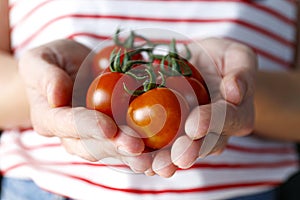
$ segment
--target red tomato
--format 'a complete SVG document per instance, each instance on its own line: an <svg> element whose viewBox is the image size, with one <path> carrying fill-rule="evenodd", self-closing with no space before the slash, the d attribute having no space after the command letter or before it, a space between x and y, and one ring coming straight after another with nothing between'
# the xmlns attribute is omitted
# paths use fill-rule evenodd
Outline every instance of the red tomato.
<svg viewBox="0 0 300 200"><path fill-rule="evenodd" d="M205 85L205 82L199 70L193 65L189 62L188 63L188 64L190 68L192 71L192 77L196 79L201 83L204 85Z"/></svg>
<svg viewBox="0 0 300 200"><path fill-rule="evenodd" d="M162 72L161 65L161 61L163 60L158 59L154 59L152 62L152 64L154 71L156 75L159 75L158 71L159 73L159 71ZM168 61L166 59L164 62L164 66L163 70L165 71L169 71L170 70L168 65Z"/></svg>
<svg viewBox="0 0 300 200"><path fill-rule="evenodd" d="M186 118L189 111L189 108L187 103L180 94L167 88L156 88L151 90L150 90L135 98L130 104L127 114L127 124L136 131L140 134L144 141L146 146L155 149L159 149L169 145L174 139L177 135L183 133L183 126Z"/></svg>
<svg viewBox="0 0 300 200"><path fill-rule="evenodd" d="M196 79L206 87L205 81L204 80L199 70L187 60L183 58L180 57L175 59L178 63L180 67L180 71L182 75L183 74L185 73L184 69L186 68L184 66L183 68L183 63L186 63L188 68L190 69L192 73L190 77L192 77ZM152 62L152 64L154 68L155 72L159 71L161 67L160 65L162 60L158 59L154 59ZM164 63L164 70L169 71L171 66L167 66L169 65L167 60L165 60ZM180 74L179 72L175 75L179 75Z"/></svg>
<svg viewBox="0 0 300 200"><path fill-rule="evenodd" d="M94 55L93 64L93 72L96 76L103 72L108 71L110 71L109 67L110 63L110 59L112 52L113 52L117 53L120 49L121 51L120 61L122 64L124 56L125 48L120 46L115 45L111 45L103 48L98 52ZM143 58L142 54L138 53L136 54L135 54L129 59L134 60L142 60ZM129 52L133 50L127 49L126 48L126 52Z"/></svg>
<svg viewBox="0 0 300 200"><path fill-rule="evenodd" d="M111 52L112 53L115 49L116 51L120 49L121 48L115 45L111 45L103 48L94 55L93 62L93 72L96 76L100 74L103 71L109 66Z"/></svg>
<svg viewBox="0 0 300 200"><path fill-rule="evenodd" d="M126 118L127 109L131 100L131 95L125 91L123 83L125 83L126 87L130 89L135 90L138 86L136 80L129 76L122 73L112 72L107 72L100 75L94 79L89 88L87 93L86 102L87 108L96 110L100 112L104 113L113 118L118 125L125 124Z"/></svg>
<svg viewBox="0 0 300 200"><path fill-rule="evenodd" d="M190 107L190 108L194 108L196 106L210 103L210 97L207 91L200 81L199 81L195 78L191 77L177 76L171 76L166 78L166 87L175 90L181 94L187 101Z"/></svg>
<svg viewBox="0 0 300 200"><path fill-rule="evenodd" d="M201 83L205 85L205 82L199 70L200 69L198 69L192 64L187 60L183 58L179 58L180 62L178 63L183 63L183 62L187 64L188 68L190 69L192 73L191 77L195 78L196 79ZM184 67L181 67L182 73L184 73Z"/></svg>

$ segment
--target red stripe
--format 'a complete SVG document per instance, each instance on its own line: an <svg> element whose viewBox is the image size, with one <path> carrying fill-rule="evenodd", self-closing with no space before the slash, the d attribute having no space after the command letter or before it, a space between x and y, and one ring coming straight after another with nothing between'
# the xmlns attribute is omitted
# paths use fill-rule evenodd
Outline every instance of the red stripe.
<svg viewBox="0 0 300 200"><path fill-rule="evenodd" d="M17 51L16 50L23 47L29 43L42 31L53 23L66 18L79 18L83 19L90 18L98 19L101 18L105 19L128 20L143 21L162 22L181 23L179 22L196 23L222 23L226 22L235 23L248 28L272 38L287 46L292 47L294 47L294 43L285 39L285 38L279 36L272 32L260 27L256 26L244 21L235 19L179 19L157 18L135 17L122 16L108 15L99 15L77 14L70 14L68 15L63 15L58 17L51 20L46 23L30 36L26 39L18 46L14 47L13 51Z"/></svg>
<svg viewBox="0 0 300 200"><path fill-rule="evenodd" d="M9 11L15 7L18 2L16 1L10 4L9 5L8 7Z"/></svg>
<svg viewBox="0 0 300 200"><path fill-rule="evenodd" d="M91 33L87 32L77 32L68 36L67 39L76 39L76 37L88 37L100 40L104 40L111 39L113 38L109 36L107 36L96 34ZM171 42L172 39L171 38L169 39L154 39L150 41L158 43L163 43L167 44ZM192 41L190 40L178 40L177 38L176 43L187 44L188 44ZM121 40L125 38L120 38Z"/></svg>
<svg viewBox="0 0 300 200"><path fill-rule="evenodd" d="M55 162L39 161L35 160L28 156L27 157L28 162L24 162L13 165L5 169L1 169L2 173L5 174L12 170L16 169L23 166L28 166L30 167L37 166L40 168L47 166L75 166L75 165L80 167L83 166L95 167L99 168L102 167L117 168L130 169L127 165L123 164L111 164L99 163L83 162ZM19 152L20 154L20 151L15 151L15 153Z"/></svg>
<svg viewBox="0 0 300 200"><path fill-rule="evenodd" d="M268 186L276 186L280 184L282 183L278 181L252 182L243 183L243 182L239 183L225 184L219 184L207 186L191 188L187 189L175 189L153 190L140 189L128 188L118 188L105 185L97 183L93 181L80 177L61 173L61 175L87 183L91 185L99 187L110 190L128 193L143 194L157 194L155 195L166 193L190 193L209 192L219 190L243 188L251 187Z"/></svg>
<svg viewBox="0 0 300 200"><path fill-rule="evenodd" d="M273 9L266 6L262 5L255 3L257 4L254 4L249 1L244 1L244 3L248 4L248 5L256 8L257 9L264 10L262 11L266 12L276 18L290 25L296 26L297 22L296 23L296 19L294 20L289 19L289 18L277 11Z"/></svg>
<svg viewBox="0 0 300 200"><path fill-rule="evenodd" d="M24 166L28 164L29 163L21 162L23 163L19 163L8 168L4 170L5 169L1 169L0 171L2 176L3 176L10 171L14 169L16 169Z"/></svg>
<svg viewBox="0 0 300 200"><path fill-rule="evenodd" d="M294 25L296 24L296 21L294 20L289 19L289 18L277 11L268 7L261 5L257 3L254 3L248 0L149 0L147 1L166 2L207 2L211 3L212 2L226 2L224 3L231 2L242 3L247 4L247 5L263 11L284 22L289 24ZM40 5L38 5L30 11L30 15L35 11L42 7L49 2L53 0L43 1ZM292 0L287 0L287 2L292 3L296 3ZM16 3L16 2L10 6L10 9L14 7ZM139 0L135 0L137 1L139 1Z"/></svg>
<svg viewBox="0 0 300 200"><path fill-rule="evenodd" d="M279 58L267 52L252 46L252 47L254 50L255 51L260 55L269 59L277 63L278 63L286 68L290 69L291 67L292 69L292 63Z"/></svg>
<svg viewBox="0 0 300 200"><path fill-rule="evenodd" d="M61 144L57 143L51 143L47 144L44 144L32 146L28 147L30 146L25 146L22 144L23 145L19 145L24 149L29 151L33 150L37 150L43 148L59 147L61 147Z"/></svg>
<svg viewBox="0 0 300 200"><path fill-rule="evenodd" d="M299 164L297 160L283 160L285 161L273 162L265 163L261 162L251 163L234 163L236 164L228 163L211 163L203 162L194 164L190 169L199 169L197 168L206 169L253 169L276 168L287 167L298 166L298 163ZM40 164L45 165L55 165L59 166L76 165L81 166L102 167L106 167L125 168L129 168L127 165L123 164L119 164L99 163L79 162L39 162ZM178 169L181 170L190 170L188 169Z"/></svg>
<svg viewBox="0 0 300 200"><path fill-rule="evenodd" d="M74 33L68 36L67 39L74 39L79 36L84 36L97 39L101 40L105 40L112 39L112 37L100 35L99 34L95 34L87 32L76 32L78 33Z"/></svg>
<svg viewBox="0 0 300 200"><path fill-rule="evenodd" d="M201 168L210 169L208 168L215 169L256 169L273 168L271 169L285 167L298 166L298 161L294 160L285 160L287 161L274 162L262 163L264 162L248 163L240 163L234 164L230 163L226 164L227 163L198 163L194 164L191 168Z"/></svg>
<svg viewBox="0 0 300 200"><path fill-rule="evenodd" d="M285 1L294 5L296 5L297 4L297 0L285 0Z"/></svg>
<svg viewBox="0 0 300 200"><path fill-rule="evenodd" d="M187 1L192 2L226 2L224 3L231 2L242 3L246 4L251 7L253 7L259 10L261 10L265 12L282 21L291 25L296 25L296 21L294 20L289 19L289 18L277 11L273 9L260 4L256 3L252 1L246 0L145 0L147 1L166 2L164 1L173 2L183 2ZM293 2L293 0L286 0L289 2ZM140 0L136 0L134 1L138 1Z"/></svg>
<svg viewBox="0 0 300 200"><path fill-rule="evenodd" d="M240 146L232 144L227 144L226 149L227 150L235 151L254 154L295 154L295 149L292 147L258 147ZM30 151L33 150L38 150L42 148L50 148L55 147L59 147L62 145L59 143L54 143L42 144L38 145L26 146L21 142L21 138L19 137L17 137L13 142L19 145L22 149ZM6 145L11 145L6 143L1 143L1 146Z"/></svg>
<svg viewBox="0 0 300 200"><path fill-rule="evenodd" d="M28 18L35 12L40 8L49 3L55 0L47 0L49 1L45 1L39 4L32 9L28 12L13 26L12 26L10 31L12 32L15 27L22 23Z"/></svg>
<svg viewBox="0 0 300 200"><path fill-rule="evenodd" d="M240 163L214 163L204 162L196 163L190 168L193 169L228 169L232 170L237 169L258 169L271 168L276 169L274 168L294 167L292 166L297 167L299 163L298 160L292 160L288 159L290 160L286 160L267 162L262 162ZM14 151L7 152L6 155L18 154L16 155L24 154L24 155L31 164L36 165L43 166L41 165L47 166L51 165L58 166L65 166L72 165L96 167L106 167L121 168L125 168L129 169L128 165L122 164L99 163L94 163L86 161L87 162L65 162L39 161L34 159L22 151L20 150L12 150ZM14 169L14 167L10 167L5 170L6 172L12 169ZM178 169L181 170L187 170L185 169ZM19 165L18 163L17 166Z"/></svg>
<svg viewBox="0 0 300 200"><path fill-rule="evenodd" d="M98 183L88 179L77 176L76 176L58 171L49 169L43 169L46 171L69 178L94 186L109 190L136 194L153 194L174 193L188 193L209 192L219 190L245 188L250 187L271 186L276 186L282 183L280 182L282 181L276 181L272 180L268 181L244 182L232 183L222 184L218 184L200 187L197 187L185 189L174 189L152 190L141 189L131 188L119 188L113 187ZM24 166L27 163L23 163L23 165L21 164L14 166L14 169ZM7 170L6 172L2 172L3 174L7 173Z"/></svg>
<svg viewBox="0 0 300 200"><path fill-rule="evenodd" d="M225 38L236 41L242 43L243 43L253 49L257 54L270 60L279 64L288 69L292 68L292 63L278 57L268 52L254 46L254 45L244 41L236 39L236 38L229 37L225 37ZM294 49L295 47L297 45L294 45Z"/></svg>
<svg viewBox="0 0 300 200"><path fill-rule="evenodd" d="M231 150L248 153L263 154L294 154L295 152L296 151L292 148L284 147L262 147L264 148L254 147L239 146L235 145L229 144L226 147L226 149Z"/></svg>
<svg viewBox="0 0 300 200"><path fill-rule="evenodd" d="M238 42L243 43L247 45L253 49L256 53L265 58L272 61L273 62L275 62L285 67L286 68L291 68L292 64L292 63L289 62L263 50L253 46L253 45L237 39L229 37L226 37L226 38L237 41ZM68 39L74 39L77 37L89 37L101 40L105 40L110 38L111 37L101 35L88 33L84 32L77 32L79 33L75 33L68 36ZM177 40L178 43L187 43L190 41L181 41ZM158 42L169 42L165 40L161 41Z"/></svg>

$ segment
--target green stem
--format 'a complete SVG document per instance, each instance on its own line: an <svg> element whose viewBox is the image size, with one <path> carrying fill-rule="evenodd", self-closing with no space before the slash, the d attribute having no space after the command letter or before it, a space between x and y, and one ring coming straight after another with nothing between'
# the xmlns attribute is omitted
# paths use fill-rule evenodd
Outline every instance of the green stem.
<svg viewBox="0 0 300 200"><path fill-rule="evenodd" d="M157 87L156 82L156 76L154 72L152 67L148 68L146 68L145 71L147 72L149 79L145 81L143 85L144 85L144 90L145 92L155 88Z"/></svg>
<svg viewBox="0 0 300 200"><path fill-rule="evenodd" d="M149 62L141 60L129 60L129 61L125 63L126 62L123 62L122 71L123 73L127 72L132 69L133 66L139 64L149 64Z"/></svg>
<svg viewBox="0 0 300 200"><path fill-rule="evenodd" d="M128 89L125 83L123 83L123 87L126 92L132 96L138 96L144 93L144 90L132 90Z"/></svg>
<svg viewBox="0 0 300 200"><path fill-rule="evenodd" d="M121 53L121 48L116 55L113 62L113 65L116 72L122 72L120 59Z"/></svg>

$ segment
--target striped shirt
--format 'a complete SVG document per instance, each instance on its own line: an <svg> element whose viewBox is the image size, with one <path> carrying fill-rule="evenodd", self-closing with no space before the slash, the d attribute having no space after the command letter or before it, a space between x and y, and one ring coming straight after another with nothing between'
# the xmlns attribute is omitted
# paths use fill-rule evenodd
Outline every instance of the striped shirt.
<svg viewBox="0 0 300 200"><path fill-rule="evenodd" d="M189 38L221 37L228 38L247 44L257 52L260 70L289 70L293 65L296 41L296 4L290 0L132 0L29 0L10 0L10 16L11 44L15 57L19 58L26 50L57 39L66 38L75 40L92 48L111 36L118 27L125 27L133 30L147 28L165 29L174 31ZM283 182L298 169L298 161L294 144L267 140L251 135L246 137L232 138L223 154L219 156L210 156L204 159L199 159L190 169L179 169L173 177L166 179L158 176L148 177L144 175L132 173L125 165L114 160L107 159L94 163L89 162L67 153L60 144L59 139L40 136L32 130L10 130L4 132L1 138L0 154L1 160L0 165L2 173L7 176L32 179L42 188L49 191L76 199L97 199L101 198L120 199L181 199L206 199L224 199L242 195L246 195L268 190Z"/></svg>

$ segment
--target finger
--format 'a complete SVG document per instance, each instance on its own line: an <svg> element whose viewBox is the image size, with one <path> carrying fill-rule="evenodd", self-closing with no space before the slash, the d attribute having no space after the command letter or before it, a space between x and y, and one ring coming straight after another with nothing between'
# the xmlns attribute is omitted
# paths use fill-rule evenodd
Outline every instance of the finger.
<svg viewBox="0 0 300 200"><path fill-rule="evenodd" d="M119 154L115 151L115 147L111 141L107 140L99 140L92 138L87 139L61 138L62 143L69 154L75 155L87 160L95 162L101 160L105 158L112 157L119 159L121 159L120 158Z"/></svg>
<svg viewBox="0 0 300 200"><path fill-rule="evenodd" d="M200 106L196 107L190 114L187 119L185 125L185 130L187 135L192 139L199 139L205 136L209 132L211 132L233 136L243 136L249 133L253 130L254 122L254 118L253 99L249 98L238 107L224 100L220 100L214 103L208 105Z"/></svg>
<svg viewBox="0 0 300 200"><path fill-rule="evenodd" d="M242 69L247 71L250 73L256 73L257 67L257 57L255 52L248 46L238 42L229 39L219 38L215 38L211 37L200 41L199 45L200 57L195 58L197 62L204 62L201 60L212 60L208 62L214 62L217 69L221 76L225 76L232 71Z"/></svg>
<svg viewBox="0 0 300 200"><path fill-rule="evenodd" d="M253 50L246 46L240 43L232 42L227 48L225 52L223 60L222 75L224 78L222 82L223 86L221 92L226 100L234 104L238 105L242 101L244 96L248 93L253 94L254 88L253 90L254 84L254 79L257 68L257 59L255 54Z"/></svg>
<svg viewBox="0 0 300 200"><path fill-rule="evenodd" d="M194 58L194 62L199 66L210 66L208 67L202 67L202 72L208 86L212 99L219 96L219 92L220 88L223 96L226 100L237 105L241 102L248 90L252 91L254 84L253 77L254 79L257 68L257 57L254 51L246 45L226 39L209 38L200 41L196 53L197 56ZM217 85L221 85L221 88L217 87Z"/></svg>
<svg viewBox="0 0 300 200"><path fill-rule="evenodd" d="M153 171L160 176L163 177L167 178L173 176L177 169L177 166L174 165L171 158L171 154L170 150L160 150L162 151L158 151L155 155L152 166Z"/></svg>
<svg viewBox="0 0 300 200"><path fill-rule="evenodd" d="M202 142L202 139L198 140L192 140L187 136L181 136L181 137L177 139L174 143L172 147L171 155L172 161L174 164L180 168L184 169L189 168L193 165L199 156L199 153Z"/></svg>
<svg viewBox="0 0 300 200"><path fill-rule="evenodd" d="M88 138L94 138L98 139L105 138L112 138L117 132L117 127L113 120L109 117L99 112L93 110L89 110L82 107L73 108L67 107L53 108L49 108L47 104L43 103L45 104L40 105L38 109L32 109L32 119L35 130L40 134L46 136L54 136L66 138L79 138L83 139ZM43 115L40 114L43 113Z"/></svg>
<svg viewBox="0 0 300 200"><path fill-rule="evenodd" d="M78 156L84 159L89 161L94 162L98 161L98 159L93 156L92 155L84 146L82 143L83 142L79 139L67 138L63 138L62 137L61 142L66 151L71 154L74 155Z"/></svg>
<svg viewBox="0 0 300 200"><path fill-rule="evenodd" d="M150 175L151 175L152 167L152 163L153 159L151 154L149 153L143 153L143 154L136 156L124 156L122 157L122 161L126 164L131 168L133 172L138 173L147 173Z"/></svg>
<svg viewBox="0 0 300 200"><path fill-rule="evenodd" d="M188 136L192 139L198 139L204 136L207 132L209 128L211 119L211 106L210 104L208 105L204 105L200 107L195 107L190 113L186 120L185 125L185 131Z"/></svg>
<svg viewBox="0 0 300 200"><path fill-rule="evenodd" d="M69 105L71 100L72 88L73 82L70 77L67 73L57 66L53 60L54 54L49 49L43 50L36 49L29 52L24 55L20 60L19 64L20 72L26 84L29 89L29 99L30 101L32 96L38 96L38 100L47 100L48 104L53 107ZM37 103L29 101L32 104Z"/></svg>
<svg viewBox="0 0 300 200"><path fill-rule="evenodd" d="M23 77L27 86L36 90L38 94L47 97L49 104L53 106L53 107L66 105L70 102L73 83L78 74L79 67L85 62L86 66L91 59L86 59L88 54L91 52L90 49L72 40L57 40L31 50L24 54L21 58L19 64L21 74ZM78 76L88 78L89 76L89 69L88 67L81 71Z"/></svg>
<svg viewBox="0 0 300 200"><path fill-rule="evenodd" d="M238 70L244 70L248 72L249 74L253 75L256 73L257 67L257 57L255 53L252 49L247 46L237 42L229 41L227 46L224 52L223 59L223 63L222 69L221 71L223 76L225 76L233 71Z"/></svg>
<svg viewBox="0 0 300 200"><path fill-rule="evenodd" d="M230 136L227 136L221 135L212 150L208 152L202 151L201 152L201 148L203 143L203 139L197 140L191 140L189 137L185 136L180 137L177 141L173 144L171 158L172 156L172 162L177 166L180 168L185 169L189 168L196 162L199 157L203 158L209 155L216 155L221 153L225 150L229 137Z"/></svg>
<svg viewBox="0 0 300 200"><path fill-rule="evenodd" d="M119 126L119 131L115 137L112 140L116 146L117 151L121 154L126 156L136 156L141 154L144 150L145 146L143 141L135 131L127 126Z"/></svg>
<svg viewBox="0 0 300 200"><path fill-rule="evenodd" d="M230 137L225 135L221 135L219 138L217 143L210 153L207 155L219 155L225 150L228 143L228 141ZM199 155L200 157L202 156L200 155Z"/></svg>
<svg viewBox="0 0 300 200"><path fill-rule="evenodd" d="M229 72L222 80L222 82L220 88L221 93L224 99L233 104L238 105L242 103L243 99L253 96L255 83L254 82L254 76L248 73L248 71L244 70L236 70Z"/></svg>
<svg viewBox="0 0 300 200"><path fill-rule="evenodd" d="M152 170L154 169L150 168L143 173L147 176L153 176L157 174Z"/></svg>
<svg viewBox="0 0 300 200"><path fill-rule="evenodd" d="M91 161L95 161L110 157L116 158L117 159L126 161L126 163L130 163L130 166L134 167L134 169L144 172L151 167L152 160L151 155L142 154L138 156L137 153L126 152L126 157L118 152L118 145L122 144L127 146L133 145L134 147L135 142L139 142L143 147L143 143L142 143L136 139L140 139L128 135L122 134L120 130L116 137L112 139L108 139L102 138L103 139L87 138L62 138L62 143L68 152L75 155L79 156L87 160ZM125 137L120 136L125 135ZM132 140L129 139L132 138Z"/></svg>

